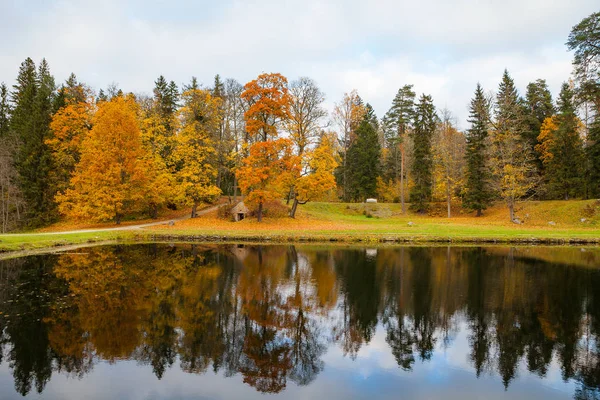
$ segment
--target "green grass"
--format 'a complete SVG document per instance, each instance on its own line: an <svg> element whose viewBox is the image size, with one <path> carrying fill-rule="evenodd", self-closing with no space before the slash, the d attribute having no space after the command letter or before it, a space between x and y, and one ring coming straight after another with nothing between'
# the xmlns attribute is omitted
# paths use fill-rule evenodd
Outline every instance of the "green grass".
<svg viewBox="0 0 600 400"><path fill-rule="evenodd" d="M287 218L272 219L268 218L261 224L250 218L238 223L219 220L211 215L193 220L179 221L172 227L162 226L133 231L103 231L97 232L0 235L0 251L28 250L94 242L113 241L149 241L156 240L305 242L311 241L356 243L361 242L431 242L476 243L480 242L511 243L587 243L600 244L600 214L600 205L593 201L546 201L521 203L517 209L518 215L526 222L521 225L509 223L505 207L500 203L486 212L484 217L477 218L468 213L456 210L453 218L449 219L442 216L423 216L410 213L402 216L400 204L380 204L368 206L373 217L369 218L364 213L365 205L336 203L309 203L301 207L298 218L294 220ZM590 207L598 209L598 213L590 212ZM556 225L549 225L548 221L553 221ZM584 216L586 221L580 222Z"/></svg>
<svg viewBox="0 0 600 400"><path fill-rule="evenodd" d="M0 251L17 251L41 249L66 245L70 245L108 241L123 240L130 240L134 237L132 233L127 231L102 231L100 232L93 232L71 233L66 234L58 233L33 233L11 234L0 235Z"/></svg>

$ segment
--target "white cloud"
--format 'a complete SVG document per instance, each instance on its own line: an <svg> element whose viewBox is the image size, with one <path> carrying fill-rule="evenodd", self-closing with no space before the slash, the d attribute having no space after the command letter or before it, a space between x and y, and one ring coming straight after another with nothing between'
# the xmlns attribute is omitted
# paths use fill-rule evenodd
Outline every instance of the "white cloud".
<svg viewBox="0 0 600 400"><path fill-rule="evenodd" d="M279 71L292 79L302 75L312 76L327 94L329 106L345 92L356 88L364 99L372 103L381 117L399 86L412 82L417 91L433 94L436 105L449 107L465 125L468 101L478 80L488 89L495 89L504 68L508 68L521 88L534 79L547 78L554 92L569 75L571 54L567 53L564 44L571 26L598 8L595 0L576 0L569 2L554 0L510 0L501 2L466 0L452 1L432 0L423 2L384 0L365 1L271 0L249 2L234 0L216 5L212 2L90 1L65 0L54 2L39 2L35 8L30 3L4 2L0 5L0 33L5 39L0 44L0 79L12 84L22 60L30 55L36 61L46 56L58 81L63 80L73 71L84 81L98 88L117 81L124 90L150 92L157 76L161 74L182 84L193 75L208 85L216 73L245 82L262 72Z"/></svg>

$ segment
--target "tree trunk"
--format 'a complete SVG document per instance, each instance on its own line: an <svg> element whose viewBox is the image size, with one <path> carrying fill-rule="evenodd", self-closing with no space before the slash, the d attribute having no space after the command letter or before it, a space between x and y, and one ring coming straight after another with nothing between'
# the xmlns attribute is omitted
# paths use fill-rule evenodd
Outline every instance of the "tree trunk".
<svg viewBox="0 0 600 400"><path fill-rule="evenodd" d="M406 214L405 198L404 193L404 172L405 164L404 166L405 161L404 152L404 147L402 144L401 151L401 164L400 185L400 190L401 204L402 214Z"/></svg>
<svg viewBox="0 0 600 400"><path fill-rule="evenodd" d="M293 188L294 190L293 186L291 186L287 196L286 205L289 205L289 203L293 195Z"/></svg>
<svg viewBox="0 0 600 400"><path fill-rule="evenodd" d="M262 222L263 204L261 201L258 206L257 217L258 222Z"/></svg>
<svg viewBox="0 0 600 400"><path fill-rule="evenodd" d="M508 203L509 211L510 218L511 222L514 222L515 217L514 210L514 200L510 199Z"/></svg>
<svg viewBox="0 0 600 400"><path fill-rule="evenodd" d="M198 202L194 201L191 212L191 218L196 218L197 216L197 210Z"/></svg>
<svg viewBox="0 0 600 400"><path fill-rule="evenodd" d="M115 215L115 219L116 225L120 225L122 217L121 213L118 213L118 211Z"/></svg>
<svg viewBox="0 0 600 400"><path fill-rule="evenodd" d="M450 218L451 218L451 190L450 186L451 184L449 178L447 181L446 187L447 207L447 217Z"/></svg>
<svg viewBox="0 0 600 400"><path fill-rule="evenodd" d="M290 216L291 218L295 218L295 214L297 210L297 207L299 203L296 197L294 197L294 199L292 207L290 212Z"/></svg>
<svg viewBox="0 0 600 400"><path fill-rule="evenodd" d="M234 175L234 182L233 186L234 196L234 202L233 200L234 205L237 204L237 176Z"/></svg>
<svg viewBox="0 0 600 400"><path fill-rule="evenodd" d="M482 211L481 209L477 209L476 217L481 217L482 215Z"/></svg>
<svg viewBox="0 0 600 400"><path fill-rule="evenodd" d="M151 218L153 219L157 219L158 217L158 206L156 204L152 204L151 207Z"/></svg>

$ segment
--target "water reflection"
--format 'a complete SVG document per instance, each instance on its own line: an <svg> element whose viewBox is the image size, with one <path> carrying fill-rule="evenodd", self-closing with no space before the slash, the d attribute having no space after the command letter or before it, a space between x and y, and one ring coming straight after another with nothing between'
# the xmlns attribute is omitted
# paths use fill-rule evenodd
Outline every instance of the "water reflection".
<svg viewBox="0 0 600 400"><path fill-rule="evenodd" d="M594 267L598 252L581 253L579 249L550 250L495 248L404 248L357 249L270 246L265 247L178 245L148 245L88 248L78 253L23 258L0 262L0 364L8 364L17 393L43 392L54 372L82 379L101 361L116 363L126 359L150 366L158 380L173 367L195 375L211 370L228 376L240 375L244 383L263 393L281 393L292 382L301 386L311 384L326 367L323 358L329 348L340 347L349 364L382 328L388 348L401 370L410 371L419 363L428 363L439 349L451 349L455 338L463 331L468 337L468 354L464 354L475 376L496 376L507 390L518 376L520 366L536 376L546 377L553 365L558 365L562 379L577 383L573 397L586 400L600 397L600 270ZM573 261L575 253L583 266L571 266L563 260Z"/></svg>

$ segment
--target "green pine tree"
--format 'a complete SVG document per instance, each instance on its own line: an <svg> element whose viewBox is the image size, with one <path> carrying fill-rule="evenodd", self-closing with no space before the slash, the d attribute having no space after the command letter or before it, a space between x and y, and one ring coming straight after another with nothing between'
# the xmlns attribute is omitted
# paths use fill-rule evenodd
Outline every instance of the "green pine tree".
<svg viewBox="0 0 600 400"><path fill-rule="evenodd" d="M55 91L55 83L45 59L42 60L36 73L34 62L29 58L22 63L13 94L13 101L15 105L11 127L20 143L15 159L15 163L19 178L19 185L27 204L27 216L28 224L32 226L39 226L49 222L56 217L56 211L49 174L52 167L51 162L51 151L45 142L51 135L49 127L52 116Z"/></svg>
<svg viewBox="0 0 600 400"><path fill-rule="evenodd" d="M413 181L413 186L410 192L411 209L420 213L424 213L428 211L432 195L433 172L432 140L435 132L437 120L438 120L433 102L432 97L428 95L422 95L416 107L414 119L414 123L413 142L414 142L412 171Z"/></svg>
<svg viewBox="0 0 600 400"><path fill-rule="evenodd" d="M9 127L11 112L11 107L9 99L9 93L7 85L3 81L0 85L0 139L8 136L9 132Z"/></svg>
<svg viewBox="0 0 600 400"><path fill-rule="evenodd" d="M555 111L551 93L547 85L546 80L539 79L528 84L524 104L525 129L523 131L524 140L528 143L530 151L535 155L535 165L539 175L543 174L543 165L539 154L535 153L535 148L540 131L541 126L545 119L552 116Z"/></svg>
<svg viewBox="0 0 600 400"><path fill-rule="evenodd" d="M405 212L405 202L404 193L406 173L406 148L409 130L411 129L414 116L414 105L415 93L412 85L404 85L397 93L392 102L392 106L385 115L382 121L385 144L387 149L383 175L386 180L395 180L400 187L400 201L402 204L402 211Z"/></svg>
<svg viewBox="0 0 600 400"><path fill-rule="evenodd" d="M600 116L596 116L590 127L588 134L588 144L586 148L587 162L587 168L589 195L600 199Z"/></svg>
<svg viewBox="0 0 600 400"><path fill-rule="evenodd" d="M574 93L567 83L563 83L558 100L558 128L554 133L554 140L549 152L553 155L547 172L549 191L554 198L562 198L566 200L583 194L584 170L585 155L583 145L583 141L579 133L579 120L575 113L575 106L573 102Z"/></svg>
<svg viewBox="0 0 600 400"><path fill-rule="evenodd" d="M381 149L377 132L370 118L365 115L356 131L356 138L348 150L347 166L348 170L349 196L352 201L363 201L370 197L375 197L377 189L377 177L379 176L380 162L380 151Z"/></svg>
<svg viewBox="0 0 600 400"><path fill-rule="evenodd" d="M464 204L466 208L476 211L478 216L482 216L482 211L486 209L490 204L492 197L490 183L491 175L486 161L487 155L488 128L490 119L489 108L489 104L485 97L482 87L478 84L475 92L475 96L471 101L469 122L471 126L467 133L467 140L466 159L467 163L466 178L466 194L464 198Z"/></svg>

